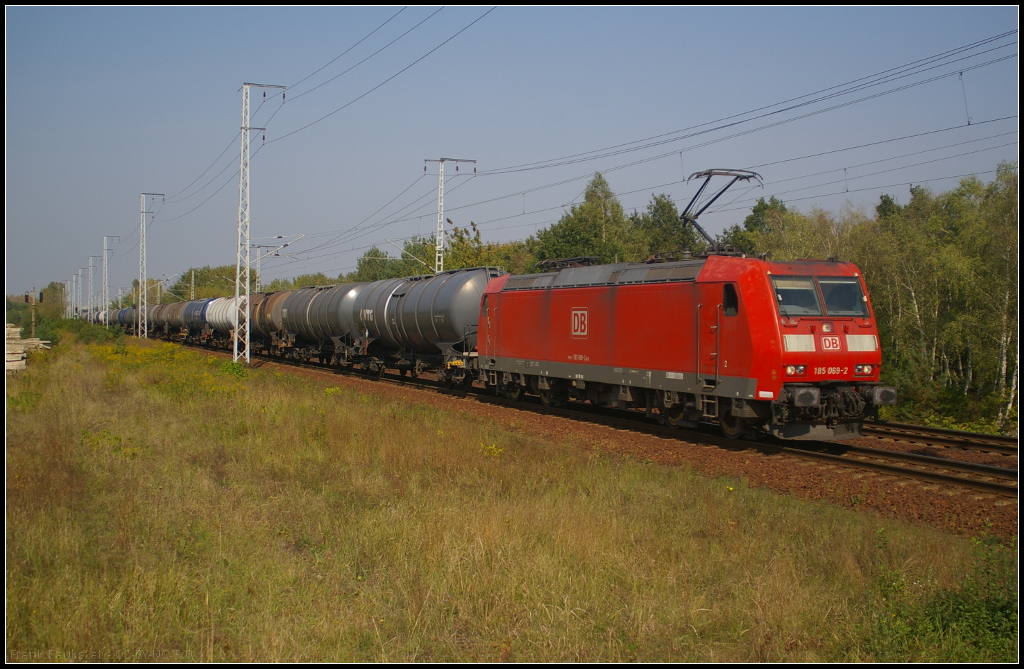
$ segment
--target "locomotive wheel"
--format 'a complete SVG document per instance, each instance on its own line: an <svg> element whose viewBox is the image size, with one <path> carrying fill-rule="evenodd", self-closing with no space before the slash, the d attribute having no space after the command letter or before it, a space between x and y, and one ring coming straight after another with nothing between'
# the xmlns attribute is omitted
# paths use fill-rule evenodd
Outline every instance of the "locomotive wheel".
<svg viewBox="0 0 1024 669"><path fill-rule="evenodd" d="M745 431L746 425L742 419L730 415L722 418L719 423L722 433L729 439L738 439L742 437Z"/></svg>
<svg viewBox="0 0 1024 669"><path fill-rule="evenodd" d="M508 387L508 397L513 401L517 401L521 399L523 395L523 388L517 384L513 384Z"/></svg>
<svg viewBox="0 0 1024 669"><path fill-rule="evenodd" d="M676 405L667 409L662 409L662 414L664 417L667 424L673 427L679 427L685 417L685 412L682 406Z"/></svg>
<svg viewBox="0 0 1024 669"><path fill-rule="evenodd" d="M555 391L549 389L547 390L540 390L539 395L542 405L546 407L557 407L561 405L561 400L556 396Z"/></svg>

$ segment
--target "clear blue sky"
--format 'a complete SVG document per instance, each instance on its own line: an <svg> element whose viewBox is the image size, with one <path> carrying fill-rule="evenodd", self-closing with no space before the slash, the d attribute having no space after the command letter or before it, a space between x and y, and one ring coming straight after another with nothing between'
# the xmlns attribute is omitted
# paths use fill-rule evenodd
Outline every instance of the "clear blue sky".
<svg viewBox="0 0 1024 669"><path fill-rule="evenodd" d="M314 125L299 130L370 91L481 17L489 7L428 7L392 8L6 8L6 281L8 294L65 280L101 252L103 235L121 236L110 266L111 286L128 286L138 275L139 192L167 193L147 234L149 276L172 276L191 266L234 264L238 202L238 138L242 81L288 85L287 102L272 97L253 115L252 126L267 126L266 139L254 132L251 174L252 237L304 233L295 258L264 262L265 279L322 271L332 277L349 270L370 244L396 252L384 241L431 233L436 223L436 166L424 175L424 158L476 158L480 176L456 176L446 183L446 213L460 226L477 221L487 241L522 239L557 220L595 171L602 171L628 211L646 206L653 193L668 193L683 206L697 187L682 177L709 167L754 168L764 176L764 190L734 191L701 221L713 234L743 219L755 198L776 195L797 209L872 208L883 191L905 203L911 182L946 191L965 173L990 180L999 161L1018 160L1018 8L497 8L433 53L369 94ZM521 171L501 169L595 151L593 159ZM893 69L1010 32L1015 32L909 71ZM892 81L865 80L861 90L832 89L819 96L800 97L891 70ZM806 106L735 116L795 98ZM378 28L377 32L320 72L302 81ZM358 66L361 61L411 29L409 33ZM599 150L627 144L625 153Z"/></svg>

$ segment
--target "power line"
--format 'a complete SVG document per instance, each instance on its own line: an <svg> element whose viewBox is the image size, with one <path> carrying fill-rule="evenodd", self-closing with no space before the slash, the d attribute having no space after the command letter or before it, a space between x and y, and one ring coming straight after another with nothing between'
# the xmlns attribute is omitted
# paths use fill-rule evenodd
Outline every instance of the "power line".
<svg viewBox="0 0 1024 669"><path fill-rule="evenodd" d="M426 58L442 47L493 11L497 7L493 7L482 15L437 46L390 77L344 105L312 122L282 136L272 140L269 143L277 142L291 136L323 121L348 107L375 91L389 82Z"/></svg>
<svg viewBox="0 0 1024 669"><path fill-rule="evenodd" d="M768 185L789 181L817 176L847 169L885 162L929 152L963 145L1016 133L1018 131L1011 131L973 140L947 145L926 150L907 153L882 159L834 169L816 172L772 182ZM922 165L960 157L1016 144L1016 142L1009 143L936 159L853 177L850 179L859 179L902 169L907 169ZM477 223L477 227L481 229L488 224L534 214L560 209L564 209L567 205L558 205L552 207L548 207L483 221ZM655 185L644 187L615 194L617 198L636 193L654 190L683 183L687 181L683 179ZM725 206L738 200L752 189L745 189ZM802 188L773 194L778 195L807 189ZM862 145L838 150L825 153L833 153L860 147ZM719 211L732 211L736 209L717 209L707 213L715 213ZM838 182L829 182L806 188L810 188L833 184ZM811 156L789 159L791 161L809 157L814 157L821 154L813 154ZM497 230L515 226L504 226L497 228L490 228L490 230ZM534 225L534 223L522 224L525 225Z"/></svg>
<svg viewBox="0 0 1024 669"><path fill-rule="evenodd" d="M938 63L927 68L919 69L920 65L941 60L1018 33L1014 30L913 62L780 102L675 131L600 149L536 162L480 171L481 176L538 169L571 164L643 149L703 134L794 109L866 88L887 83L979 55L1014 44L1005 44L944 63ZM722 126L670 139L661 139L716 123L720 123L770 109L848 86L853 86L847 90L833 92L821 97ZM650 142L656 139L660 141L633 148L625 148L637 143ZM899 71L914 67L914 71L906 72ZM947 75L958 74L964 70Z"/></svg>
<svg viewBox="0 0 1024 669"><path fill-rule="evenodd" d="M966 123L955 126L919 133L843 148L792 158L780 160L748 167L747 169L754 169L781 164L789 162L827 155L834 153L873 146L940 133L963 128L968 127ZM974 126L1006 120L1016 119L1017 115L1003 117L970 124Z"/></svg>
<svg viewBox="0 0 1024 669"><path fill-rule="evenodd" d="M555 182L476 202L449 208L449 211L455 211L535 192L590 178L594 175L592 171L587 173ZM834 150L765 164L770 165L824 155L923 136L968 127L965 124L946 128L859 145ZM721 141L769 127L778 124L772 124L761 128L753 129L729 137L721 138L693 146L652 157L604 169L599 171L606 173L648 162L681 152L703 147ZM1015 115L973 123L971 127L998 121L1016 118ZM395 223L410 220L414 217L399 219L390 222ZM663 185L672 185L679 182L671 182Z"/></svg>
<svg viewBox="0 0 1024 669"><path fill-rule="evenodd" d="M441 11L445 7L441 7L408 30L390 42L357 63L342 72L310 89L292 97L292 102L304 96L333 81L354 69L372 58L403 38Z"/></svg>
<svg viewBox="0 0 1024 669"><path fill-rule="evenodd" d="M238 138L240 134L236 133L236 134L221 153L218 156L209 167L200 174L196 179L183 189L172 195L166 199L172 201L179 195L180 195L186 191L207 173L224 155L231 147Z"/></svg>
<svg viewBox="0 0 1024 669"><path fill-rule="evenodd" d="M1013 134L1017 134L1018 131L1014 130L1009 132L997 134L982 138L947 145L900 155L852 165L848 165L838 168L806 175L776 180L769 182L772 185L785 182L848 169L852 169L865 166L931 152L946 149ZM1012 145L1018 142L1012 142L996 146L948 157L950 158L959 157L979 152ZM944 160L949 158L942 158L937 160ZM926 163L918 163L918 165Z"/></svg>
<svg viewBox="0 0 1024 669"><path fill-rule="evenodd" d="M408 7L404 7L383 23L358 41L346 50L323 66L313 72L297 82L293 87L298 85L307 80L335 62L377 32L404 11ZM217 164L217 163L231 147L239 137L239 133L236 134L224 149L213 162L192 182L188 186L168 197L168 203L173 203L178 196L187 191ZM264 99L253 114L254 116L266 101L266 99ZM213 177L215 178L200 188L198 192L202 190L218 177ZM181 199L183 200L197 193L194 193ZM275 94L274 97L281 94ZM276 115L277 111L273 114Z"/></svg>
<svg viewBox="0 0 1024 669"><path fill-rule="evenodd" d="M771 194L775 196L784 195L805 190L839 183L843 183L849 180L855 180L890 172L901 170L951 159L982 152L997 148L1001 148L1017 144L1017 142L1013 142L1001 145L941 158L874 172L845 179L807 186L786 191L776 192ZM839 170L830 170L825 172L821 172L800 177L794 177L782 181L789 181L802 178L808 178L838 171Z"/></svg>
<svg viewBox="0 0 1024 669"><path fill-rule="evenodd" d="M786 202L794 202L810 199L827 197L849 193L861 192L916 184L919 183L926 183L951 179L958 179L976 176L980 174L996 173L998 170L984 170L964 174L928 179L917 179L909 181L904 181L892 184L868 187L846 191L846 190L829 193L796 198L787 199ZM718 213L729 211L745 210L751 208L747 206L724 210L720 210Z"/></svg>
<svg viewBox="0 0 1024 669"><path fill-rule="evenodd" d="M339 55L326 64L289 87L293 89L310 78L314 76L327 67L331 65L374 34L408 8L406 5L383 23L361 39ZM292 97L294 102L295 97Z"/></svg>

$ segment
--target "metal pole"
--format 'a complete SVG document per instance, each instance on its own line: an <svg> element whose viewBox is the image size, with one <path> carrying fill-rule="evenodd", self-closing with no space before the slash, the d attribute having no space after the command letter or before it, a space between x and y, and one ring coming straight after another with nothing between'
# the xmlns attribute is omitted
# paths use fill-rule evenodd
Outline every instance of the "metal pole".
<svg viewBox="0 0 1024 669"><path fill-rule="evenodd" d="M80 268L79 273L79 288L78 292L79 294L78 298L79 308L79 316L81 319L83 308L87 306L85 302L82 298L82 294L85 288L83 279L84 277L83 272L88 272L88 268Z"/></svg>
<svg viewBox="0 0 1024 669"><path fill-rule="evenodd" d="M477 160L464 159L441 158L437 160L427 159L424 163L433 162L437 162L439 166L438 209L437 225L435 239L435 273L440 273L444 271L444 239L445 235L443 226L445 221L443 200L444 190L444 166L445 162L452 162L456 163L456 171L458 171L458 163L462 162L473 163L475 173Z"/></svg>
<svg viewBox="0 0 1024 669"><path fill-rule="evenodd" d="M140 338L145 338L148 327L145 316L146 306L145 292L143 288L146 274L145 220L146 219L145 194L140 194L140 256L139 275L138 294L136 320L137 328L136 335Z"/></svg>
<svg viewBox="0 0 1024 669"><path fill-rule="evenodd" d="M254 86L261 88L278 88L284 90L284 86L244 83L241 88L242 96L241 125L240 138L239 203L236 253L235 306L233 321L233 361L238 362L243 356L246 363L250 363L250 311L249 307L250 283L250 212L249 208L250 130L265 130L265 128L250 127L250 88Z"/></svg>
<svg viewBox="0 0 1024 669"><path fill-rule="evenodd" d="M240 356L249 362L248 311L249 271L249 191L249 107L250 85L242 84L242 105L240 159L239 206L237 236L234 314L233 319L233 361L237 362ZM245 332L240 332L244 318ZM240 299L245 299L246 305L241 304Z"/></svg>
<svg viewBox="0 0 1024 669"><path fill-rule="evenodd" d="M93 261L94 257L90 256L88 259L88 287L87 310L87 319L90 323L92 321L93 299Z"/></svg>
<svg viewBox="0 0 1024 669"><path fill-rule="evenodd" d="M92 322L94 318L95 297L93 286L93 271L94 269L93 260L101 258L98 256L89 256L89 302L90 306L89 311L89 321ZM98 315L98 308L95 311Z"/></svg>
<svg viewBox="0 0 1024 669"><path fill-rule="evenodd" d="M145 239L146 215L154 212L146 211L145 200L147 196L162 196L165 194L147 193L140 193L140 263L139 296L137 316L137 336L141 338L148 338L148 285L146 285L146 250Z"/></svg>
<svg viewBox="0 0 1024 669"><path fill-rule="evenodd" d="M439 273L444 271L444 229L443 225L444 221L443 206L444 168L444 158L439 163L438 209L437 228L435 238L435 273Z"/></svg>
<svg viewBox="0 0 1024 669"><path fill-rule="evenodd" d="M103 236L103 301L102 306L105 313L103 321L105 325L109 325L110 297L109 293L108 272L108 251L112 251L107 246L107 239L119 239L119 236Z"/></svg>

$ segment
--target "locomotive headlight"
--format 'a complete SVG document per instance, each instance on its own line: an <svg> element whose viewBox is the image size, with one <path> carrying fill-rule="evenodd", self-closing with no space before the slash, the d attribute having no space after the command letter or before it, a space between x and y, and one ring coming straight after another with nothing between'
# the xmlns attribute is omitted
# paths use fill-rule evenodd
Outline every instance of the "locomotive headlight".
<svg viewBox="0 0 1024 669"><path fill-rule="evenodd" d="M834 327L833 323L827 322L822 323L822 333L831 333L834 331Z"/></svg>
<svg viewBox="0 0 1024 669"><path fill-rule="evenodd" d="M806 371L806 365L788 365L785 370L787 376L801 376L805 375Z"/></svg>
<svg viewBox="0 0 1024 669"><path fill-rule="evenodd" d="M867 364L861 364L855 366L854 371L855 375L870 375L873 373L874 369L873 365Z"/></svg>

